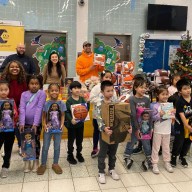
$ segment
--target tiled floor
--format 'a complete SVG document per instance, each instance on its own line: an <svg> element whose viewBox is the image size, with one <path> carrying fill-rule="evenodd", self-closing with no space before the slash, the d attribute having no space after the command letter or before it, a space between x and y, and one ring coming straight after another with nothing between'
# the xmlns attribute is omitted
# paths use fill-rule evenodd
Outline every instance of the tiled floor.
<svg viewBox="0 0 192 192"><path fill-rule="evenodd" d="M12 157L9 177L5 179L0 179L0 192L6 191L7 192L88 192L146 192L192 192L192 157L187 157L189 164L189 168L182 168L179 164L175 170L174 168L174 173L167 173L164 168L163 165L162 157L160 157L159 167L161 172L159 175L154 175L151 171L145 172L140 169L141 162L144 158L143 154L133 156L134 163L131 169L127 170L124 164L123 158L123 154L125 146L125 143L120 144L118 149L116 166L116 170L120 175L120 181L115 181L107 176L107 183L102 185L98 183L97 176L98 172L97 165L97 158L93 159L90 156L92 148L92 139L84 139L83 147L83 154L85 158L85 163L70 166L66 159L66 141L62 141L60 164L63 169L63 174L57 175L53 172L51 168L53 152L53 146L50 147L48 165L49 168L43 176L38 176L33 173L24 174L22 170L23 166L22 158L17 153L17 148L15 143ZM0 158L0 163L2 163L2 158Z"/></svg>

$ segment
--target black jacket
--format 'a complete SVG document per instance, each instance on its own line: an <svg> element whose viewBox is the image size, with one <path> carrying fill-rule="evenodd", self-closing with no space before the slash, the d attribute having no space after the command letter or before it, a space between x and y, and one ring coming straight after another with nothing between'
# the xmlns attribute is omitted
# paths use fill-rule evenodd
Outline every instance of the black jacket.
<svg viewBox="0 0 192 192"><path fill-rule="evenodd" d="M0 72L4 72L3 71L8 63L11 61L16 60L20 62L23 66L25 70L26 73L29 74L36 74L37 70L36 69L35 63L33 61L31 57L30 59L30 57L26 55L22 56L17 55L19 54L12 54L14 55L9 55L4 61L2 64L1 69L0 67Z"/></svg>

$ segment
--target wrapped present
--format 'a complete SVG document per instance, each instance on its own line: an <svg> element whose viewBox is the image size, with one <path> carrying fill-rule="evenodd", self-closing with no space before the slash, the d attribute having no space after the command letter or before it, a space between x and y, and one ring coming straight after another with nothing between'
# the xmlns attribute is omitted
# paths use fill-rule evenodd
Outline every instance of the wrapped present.
<svg viewBox="0 0 192 192"><path fill-rule="evenodd" d="M134 69L134 62L124 61L122 61L122 74L126 75L127 74L132 74Z"/></svg>
<svg viewBox="0 0 192 192"><path fill-rule="evenodd" d="M94 64L97 65L105 66L105 55L101 54L99 54L95 53L94 56Z"/></svg>

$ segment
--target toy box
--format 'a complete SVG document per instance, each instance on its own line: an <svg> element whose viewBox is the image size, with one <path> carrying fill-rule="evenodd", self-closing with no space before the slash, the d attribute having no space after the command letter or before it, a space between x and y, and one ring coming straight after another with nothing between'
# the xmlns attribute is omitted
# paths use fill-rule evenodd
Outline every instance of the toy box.
<svg viewBox="0 0 192 192"><path fill-rule="evenodd" d="M128 131L130 128L130 105L127 103L111 103L107 104L103 103L101 107L101 111L102 117L106 126L111 128L113 131L112 135L110 136L108 135L104 132L102 132L102 140L109 144L120 143L126 141L130 141L131 138L129 133Z"/></svg>
<svg viewBox="0 0 192 192"><path fill-rule="evenodd" d="M21 144L22 156L24 161L29 160L35 160L36 158L36 152L35 135L34 130L28 127L23 130L25 131L21 133Z"/></svg>
<svg viewBox="0 0 192 192"><path fill-rule="evenodd" d="M13 99L9 99L7 100L1 100L0 103L0 132L14 132L14 101Z"/></svg>

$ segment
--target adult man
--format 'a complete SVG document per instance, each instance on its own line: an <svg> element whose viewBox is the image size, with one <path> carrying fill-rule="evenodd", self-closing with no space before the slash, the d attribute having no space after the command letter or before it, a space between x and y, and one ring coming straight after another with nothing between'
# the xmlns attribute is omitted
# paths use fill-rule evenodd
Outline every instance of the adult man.
<svg viewBox="0 0 192 192"><path fill-rule="evenodd" d="M17 46L16 51L18 52L15 54L9 55L4 61L2 64L1 69L0 67L0 72L2 72L6 66L10 61L16 60L20 62L23 66L25 70L26 73L29 74L35 74L36 72L36 67L33 61L29 56L25 55L25 44L21 43L20 42Z"/></svg>
<svg viewBox="0 0 192 192"><path fill-rule="evenodd" d="M91 43L87 41L86 40L83 44L83 48L82 55L77 58L76 65L76 71L77 73L80 77L80 81L83 82L88 79L92 76L98 76L98 74L99 72L104 70L104 67L99 65L94 65L94 54L91 50Z"/></svg>

